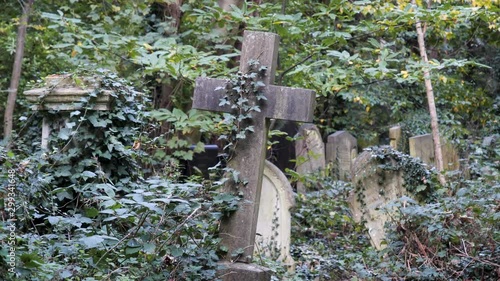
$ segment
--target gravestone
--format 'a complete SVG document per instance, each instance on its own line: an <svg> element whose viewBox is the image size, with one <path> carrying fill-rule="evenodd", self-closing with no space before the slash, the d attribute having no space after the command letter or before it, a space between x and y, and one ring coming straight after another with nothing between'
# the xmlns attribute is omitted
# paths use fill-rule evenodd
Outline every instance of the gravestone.
<svg viewBox="0 0 500 281"><path fill-rule="evenodd" d="M369 151L365 151L356 158L353 164L352 175L352 180L354 189L350 196L349 201L354 220L357 222L365 221L365 225L369 232L372 244L375 248L380 249L385 247L383 243L385 236L384 225L389 219L386 213L380 210L388 203L406 194L403 184L403 172L400 170L382 170L379 166L378 160L373 157L373 152ZM383 161L390 161L393 165L395 160L387 158Z"/></svg>
<svg viewBox="0 0 500 281"><path fill-rule="evenodd" d="M352 163L357 156L358 152L357 142L356 138L352 136L349 132L343 131L339 131L335 133L330 135L329 135L327 140L326 147L326 160L327 164L332 165L333 175L336 179L344 181L350 181L350 178Z"/></svg>
<svg viewBox="0 0 500 281"><path fill-rule="evenodd" d="M433 139L431 134L425 134L409 138L409 142L410 154L412 157L419 158L425 163L434 167L435 163L434 148L434 144ZM457 152L453 145L441 139L441 146L443 158L443 168L448 171L459 170L460 166L460 160Z"/></svg>
<svg viewBox="0 0 500 281"><path fill-rule="evenodd" d="M299 126L298 126L297 122L290 121L274 120L271 124L270 130L278 130L286 135L273 135L269 140L272 144L267 152L266 159L270 161L275 165L282 171L286 171L286 169L295 169L295 163L291 161L296 159L295 145L294 141L289 138L290 136L294 136L297 134Z"/></svg>
<svg viewBox="0 0 500 281"><path fill-rule="evenodd" d="M389 133L390 145L393 149L397 150L401 150L402 148L402 131L401 126L394 126L389 129Z"/></svg>
<svg viewBox="0 0 500 281"><path fill-rule="evenodd" d="M88 99L90 93L100 86L100 82L92 78L80 78L78 86L72 76L68 75L51 75L46 78L46 87L33 89L24 92L27 101L34 103L34 110L39 111L50 111L68 112L78 110L82 108L82 99ZM47 149L50 135L53 126L61 129L66 127L67 120L52 122L45 116L42 122L42 132L41 149ZM91 110L105 111L110 110L110 106L111 98L110 91L102 91L93 101L89 108Z"/></svg>
<svg viewBox="0 0 500 281"><path fill-rule="evenodd" d="M303 124L299 129L299 130L295 144L296 157L297 161L296 172L301 175L305 175L316 172L325 168L326 164L325 155L325 146L318 128L312 124ZM301 182L297 182L297 193L306 193L304 184Z"/></svg>
<svg viewBox="0 0 500 281"><path fill-rule="evenodd" d="M202 178L209 179L210 177L210 168L214 167L225 158L219 154L219 149L217 145L213 144L208 144L204 146L204 151L199 153L194 153L192 160L184 161L183 165L184 169L183 174L188 177L194 175L200 175L204 177ZM189 149L194 150L196 146L192 145Z"/></svg>
<svg viewBox="0 0 500 281"><path fill-rule="evenodd" d="M263 178L259 212L257 224L256 246L254 250L255 254L262 254L275 260L279 260L289 267L293 267L294 261L290 254L291 218L290 210L295 203L293 190L287 178L279 168L270 162L266 160L263 174Z"/></svg>
<svg viewBox="0 0 500 281"><path fill-rule="evenodd" d="M260 104L260 111L252 115L252 124L254 132L238 142L238 147L231 159L227 164L229 168L240 172L240 178L247 182L244 188L240 188L230 181L223 187L226 192L241 193L243 197L238 209L230 216L221 221L220 230L221 244L227 248L228 252L224 257L223 267L218 274L222 280L237 280L241 281L252 280L270 280L269 270L250 264L253 256L261 192L269 122L270 118L304 122L312 122L316 94L311 90L282 87L272 85L275 76L278 54L279 36L273 33L244 31L239 70L243 73L247 73L249 69L249 61L257 61L262 66L267 67L266 76L263 82L266 86L262 90L267 99ZM215 79L202 77L197 79L194 93L193 108L212 111L225 112L232 112L230 105L220 106L220 102L225 94L224 88L228 81L221 79ZM257 104L255 96L250 103ZM239 255L233 256L238 251Z"/></svg>

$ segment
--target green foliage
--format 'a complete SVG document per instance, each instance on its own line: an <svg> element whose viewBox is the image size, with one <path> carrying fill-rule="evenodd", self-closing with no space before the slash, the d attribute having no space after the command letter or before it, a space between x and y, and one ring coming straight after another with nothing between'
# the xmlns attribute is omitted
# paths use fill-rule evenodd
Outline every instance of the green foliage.
<svg viewBox="0 0 500 281"><path fill-rule="evenodd" d="M239 72L225 85L225 89L220 88L215 90L226 90L226 95L220 101L219 106L223 107L228 106L232 112L224 115L223 123L227 128L230 134L222 134L219 138L227 141L226 149L229 153L233 153L237 144L238 140L245 139L248 134L253 133L252 116L253 112L260 112L260 103L268 99L263 94L262 89L265 85L262 80L265 75L267 68L262 66L258 69L255 68L259 65L258 61L250 61L248 74Z"/></svg>
<svg viewBox="0 0 500 281"><path fill-rule="evenodd" d="M297 280L315 280L319 278L323 280L347 280L354 277L358 275L353 272L353 267L358 266L363 257L363 252L370 248L370 242L364 227L354 221L350 214L350 210L347 201L352 188L349 184L339 181L333 181L328 177L316 177L317 191L303 195L297 196L297 206L293 214L292 223L292 244L291 253L297 263L295 273Z"/></svg>
<svg viewBox="0 0 500 281"><path fill-rule="evenodd" d="M149 106L148 100L122 80L110 73L100 73L95 77L102 85L81 102L82 109L67 113L66 126L52 136L48 151L40 151L38 142L33 142L31 133L20 135L12 146L12 153L2 149L3 167L14 169L16 173L16 254L19 258L16 268L17 279L26 280L46 280L53 279L76 280L121 280L125 274L129 280L143 279L148 280L180 279L185 280L214 280L218 248L217 225L221 217L235 208L237 200L234 196L215 192L217 186L212 184L178 183L161 175L145 179L142 165L148 163L149 155L136 144L149 141L143 134L146 122L144 112ZM112 111L101 112L89 110L94 98L106 89L113 97ZM16 278L7 274L6 261L2 255L1 271L4 276ZM9 192L6 188L7 180L3 177L1 195ZM48 112L46 118L53 118L62 113ZM7 222L2 221L1 228L6 230ZM5 178L8 172L4 170L2 174ZM35 122L28 127L39 125Z"/></svg>
<svg viewBox="0 0 500 281"><path fill-rule="evenodd" d="M426 200L418 202L408 197L398 199L388 204L382 211L387 212L390 219L385 228L388 244L384 250L378 251L371 247L367 236L368 230L353 221L348 204L348 198L355 195L355 189L344 182L333 182L323 173L310 176L305 181L316 184L319 191L298 196L296 208L293 215L292 244L292 253L297 263L293 278L300 280L374 280L498 280L500 267L498 261L500 247L498 234L499 218L500 170L498 164L500 153L498 146L488 146L474 145L473 158L476 164L471 167L472 178L465 181L449 181L449 190L444 189L436 190L432 193L424 193ZM413 181L421 182L423 176L432 183L437 180L429 180L429 172L422 168L421 162L394 151L382 148L372 148L375 155L374 161L381 161L380 169L392 170L404 169L409 176L406 188L418 187ZM383 161L390 158L397 161Z"/></svg>
<svg viewBox="0 0 500 281"><path fill-rule="evenodd" d="M315 120L324 134L339 130L350 130L364 147L381 143L390 124L401 124L406 136L429 132L420 60L416 50L415 15L427 24L426 40L442 130L469 154L470 181L449 181L449 190L442 189L428 201L399 208L388 248L382 253L371 251L362 227L351 222L345 198L351 187L330 181L327 174L301 179L319 191L300 199L294 222L294 252L299 263L295 276L286 273L279 263L266 260L278 277L288 276L292 280L308 280L316 276L325 279L401 279L424 280L495 279L494 270L498 270L498 206L498 149L477 146L482 137L500 133L498 4L493 1L434 1L429 8L411 6L407 1L267 1L258 5L250 1L230 12L222 11L215 1L183 1L178 28L168 6L175 1L96 1L64 0L60 1L36 1L29 25L20 91L51 74L74 71L83 67L112 69L150 95L157 105L163 100L165 108L146 114L151 107L146 98L115 77L102 74L103 88L113 91L115 104L111 112L86 111L100 91L81 102L84 109L71 113L63 130L52 136L51 151L39 151L41 113L27 114L29 106L20 94L17 103L17 137L10 151L0 150L3 167L16 169L19 186L18 211L19 279L116 280L209 280L213 279L217 250L216 226L221 215L236 208L237 200L233 196L214 193L216 186L206 180L203 185L179 182L178 160L189 159L202 148L196 131L203 133L200 139L211 139L216 135L228 135L229 128L252 120L244 114L226 115L227 124L217 116L189 111L194 78L201 76L227 77L234 72L241 28L274 32L281 36L277 84L317 90L317 105ZM16 29L21 11L18 1L6 1L0 19L0 83L3 92L8 86L15 45ZM428 174L421 173L413 159L402 159L397 166L381 163L388 169L408 169L407 188L433 190L420 182L423 176L429 182ZM56 111L44 116L59 119ZM234 85L246 80L241 73ZM1 275L6 276L2 259ZM245 127L242 138L252 127Z"/></svg>

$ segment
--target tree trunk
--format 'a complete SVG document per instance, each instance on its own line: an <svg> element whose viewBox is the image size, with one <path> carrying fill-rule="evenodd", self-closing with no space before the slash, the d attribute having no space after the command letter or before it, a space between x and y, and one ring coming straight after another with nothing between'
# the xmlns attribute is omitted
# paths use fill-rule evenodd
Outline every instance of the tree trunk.
<svg viewBox="0 0 500 281"><path fill-rule="evenodd" d="M24 4L22 16L19 23L18 30L15 55L13 69L11 78L11 82L8 91L8 96L7 103L4 115L4 139L6 140L10 138L12 133L13 123L13 116L18 90L20 80L23 56L24 56L24 48L29 15L33 6L34 0L28 0Z"/></svg>
<svg viewBox="0 0 500 281"><path fill-rule="evenodd" d="M430 71L428 67L428 61L426 49L425 44L424 33L423 28L421 22L417 16L415 16L417 34L419 47L421 58L424 63L423 70L427 97L430 116L431 118L431 124L432 134L434 145L435 164L438 171L438 178L441 184L444 185L446 184L446 179L442 173L444 169L442 151L441 149L440 136L438 124L438 117L436 108L435 104L435 100L430 75ZM415 0L412 0L412 4L416 10L418 8Z"/></svg>

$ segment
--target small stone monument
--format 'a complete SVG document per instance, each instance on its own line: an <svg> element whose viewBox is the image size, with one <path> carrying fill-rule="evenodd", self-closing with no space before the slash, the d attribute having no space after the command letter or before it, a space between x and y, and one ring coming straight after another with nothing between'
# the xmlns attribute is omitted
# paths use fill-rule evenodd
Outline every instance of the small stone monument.
<svg viewBox="0 0 500 281"><path fill-rule="evenodd" d="M325 168L326 164L325 155L325 146L318 128L312 124L303 124L299 129L298 135L295 144L295 148L297 161L296 172L301 175L305 175L316 172ZM297 187L297 193L306 193L304 184L302 182L298 182Z"/></svg>
<svg viewBox="0 0 500 281"><path fill-rule="evenodd" d="M357 141L355 137L348 132L344 131L339 131L335 133L330 135L329 135L327 140L326 147L326 163L332 165L333 173L334 177L339 180L346 181L350 181L350 178L352 163L357 156L358 152Z"/></svg>
<svg viewBox="0 0 500 281"><path fill-rule="evenodd" d="M290 210L295 204L294 195L293 190L287 178L279 168L270 162L266 160L263 174L262 193L260 200L259 214L257 224L256 246L254 250L256 255L262 254L266 256L282 262L289 267L293 267L294 263L293 259L290 254L291 218Z"/></svg>
<svg viewBox="0 0 500 281"><path fill-rule="evenodd" d="M221 243L228 251L218 275L224 281L234 280L243 281L250 281L270 280L270 273L268 269L251 264L254 251L257 223L261 193L268 130L270 118L303 122L312 122L315 100L315 93L311 90L284 87L272 85L275 77L278 53L279 36L273 33L244 31L239 70L243 73L248 73L250 61L257 61L259 65L267 67L266 75L264 82L263 92L267 100L260 104L260 111L252 115L252 124L254 131L238 142L238 147L227 165L230 168L240 172L239 177L247 182L243 188L236 186L229 181L224 188L228 192L241 193L243 197L238 209L230 216L222 220L220 228ZM194 94L193 108L212 111L225 112L231 112L231 107L218 105L225 94L224 88L227 82L223 79L197 78ZM257 104L255 98L250 102ZM236 253L241 253L236 256L232 256Z"/></svg>
<svg viewBox="0 0 500 281"><path fill-rule="evenodd" d="M389 129L389 133L390 145L393 149L397 150L401 150L402 149L401 145L402 139L402 131L401 126L394 126Z"/></svg>
<svg viewBox="0 0 500 281"><path fill-rule="evenodd" d="M403 172L400 170L382 170L379 166L378 160L373 157L373 152L369 151L363 151L356 159L353 165L352 174L352 181L355 188L349 199L349 201L354 220L358 222L365 220L365 225L369 232L372 244L375 248L380 249L385 248L383 243L385 236L384 225L389 219L385 212L378 210L385 206L389 202L399 198L406 194L403 184ZM394 163L395 159L384 159L384 161L390 161Z"/></svg>
<svg viewBox="0 0 500 281"><path fill-rule="evenodd" d="M412 157L419 158L425 163L432 166L435 165L434 146L433 138L431 134L425 134L409 138L409 142L410 154ZM445 170L450 171L459 170L460 166L459 156L455 148L449 143L442 139L441 138L442 148L443 162L443 166Z"/></svg>
<svg viewBox="0 0 500 281"><path fill-rule="evenodd" d="M24 92L27 100L35 104L34 110L41 111L55 111L68 112L78 110L82 108L83 99L90 100L89 94L100 86L100 82L92 78L74 78L70 75L51 75L46 78L46 87L29 90ZM106 111L110 109L111 96L109 91L103 91L89 103L89 109ZM48 149L48 142L52 126L47 117L44 117L42 122L42 136L41 149Z"/></svg>

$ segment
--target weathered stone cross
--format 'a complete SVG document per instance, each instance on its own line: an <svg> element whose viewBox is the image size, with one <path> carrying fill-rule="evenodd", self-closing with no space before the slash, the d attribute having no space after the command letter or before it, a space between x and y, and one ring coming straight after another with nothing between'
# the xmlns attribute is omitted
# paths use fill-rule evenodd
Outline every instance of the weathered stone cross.
<svg viewBox="0 0 500 281"><path fill-rule="evenodd" d="M274 81L278 56L279 36L273 33L245 31L243 40L239 70L243 73L247 73L249 69L249 60L255 60L267 67L266 76L263 81L266 85L263 90L267 100L260 104L261 112L253 112L252 124L255 132L248 134L246 138L238 141L238 145L234 155L227 165L241 173L240 178L248 182L245 187L225 186L226 191L243 192L243 200L237 211L228 218L222 221L220 229L220 236L222 240L222 244L228 248L228 253L226 260L234 260L242 262L251 262L254 246L261 191L268 130L270 118L295 121L308 122L313 121L313 112L315 104L315 92L310 90L275 86L271 85ZM219 106L220 100L225 96L225 90L217 90L221 88L224 89L227 81L222 79L197 78L194 94L193 108L212 111L231 112L231 108L227 106ZM243 250L243 254L237 258L230 256L238 249Z"/></svg>

